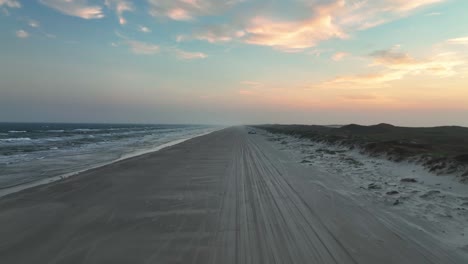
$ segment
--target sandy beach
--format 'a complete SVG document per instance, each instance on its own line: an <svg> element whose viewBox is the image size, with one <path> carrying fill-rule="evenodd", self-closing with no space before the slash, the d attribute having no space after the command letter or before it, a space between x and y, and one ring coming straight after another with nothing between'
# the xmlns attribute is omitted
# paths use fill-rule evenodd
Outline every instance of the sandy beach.
<svg viewBox="0 0 468 264"><path fill-rule="evenodd" d="M156 152L124 160L50 184L32 188L0 198L0 263L247 263L361 263L365 264L386 263L410 264L429 263L467 263L464 257L426 232L432 228L418 229L408 221L370 201L342 191L347 184L341 179L300 164L289 153L279 150L262 134L249 134L247 127L232 127L183 142Z"/></svg>

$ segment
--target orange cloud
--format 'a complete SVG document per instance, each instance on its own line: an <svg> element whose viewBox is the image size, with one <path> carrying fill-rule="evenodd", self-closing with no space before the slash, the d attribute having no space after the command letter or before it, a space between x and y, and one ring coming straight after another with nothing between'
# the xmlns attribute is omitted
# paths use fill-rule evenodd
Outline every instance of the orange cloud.
<svg viewBox="0 0 468 264"><path fill-rule="evenodd" d="M320 87L328 88L335 87L364 88L368 87L373 88L380 87L384 83L391 81L402 79L405 74L400 71L384 71L384 72L364 74L358 75L348 76L344 76L338 77L330 81L327 81L321 84Z"/></svg>
<svg viewBox="0 0 468 264"><path fill-rule="evenodd" d="M193 18L187 10L180 8L176 8L169 10L166 14L168 17L174 20L185 21L192 20Z"/></svg>
<svg viewBox="0 0 468 264"><path fill-rule="evenodd" d="M372 88L379 87L391 81L400 80L411 75L420 75L440 77L447 77L452 76L458 73L457 68L468 64L468 61L460 57L460 55L454 52L439 52L432 56L426 58L418 59L412 57L408 54L400 51L399 47L386 50L382 50L371 53L373 61L368 67L378 67L382 70L368 74L345 76L338 77L330 81L322 83L319 87L336 87L363 88L367 87Z"/></svg>
<svg viewBox="0 0 468 264"><path fill-rule="evenodd" d="M303 19L277 19L284 13L280 10L275 10L281 15L272 16L270 11L267 15L256 12L254 17L244 19L242 23L233 23L220 26L209 26L202 31L196 32L191 39L206 40L211 43L232 41L236 40L248 44L266 46L287 52L299 52L313 47L323 41L336 38L344 39L357 30L362 30L377 26L392 20L405 16L415 9L428 5L441 2L446 0L391 0L359 1L329 0L311 3L301 2L304 10L310 10L310 17ZM191 37L184 37L179 40L187 40Z"/></svg>
<svg viewBox="0 0 468 264"><path fill-rule="evenodd" d="M339 52L335 53L332 57L332 60L335 61L340 61L344 59L344 58L349 56L349 53L343 52Z"/></svg>
<svg viewBox="0 0 468 264"><path fill-rule="evenodd" d="M455 52L440 52L428 58L416 59L405 53L390 50L388 51L380 51L373 53L374 61L374 65L380 65L386 67L391 70L400 71L402 75L413 74L422 74L442 76L451 76L456 74L455 67L468 63Z"/></svg>
<svg viewBox="0 0 468 264"><path fill-rule="evenodd" d="M451 44L468 45L468 37L459 37L461 38L457 38L449 39L447 42Z"/></svg>
<svg viewBox="0 0 468 264"><path fill-rule="evenodd" d="M251 20L250 25L245 28L246 36L243 40L245 43L259 45L268 46L285 51L301 51L307 48L314 47L318 42L332 38L345 38L346 34L337 26L333 22L331 16L324 14L323 16L319 16L309 20L297 22L278 22L262 17L257 17Z"/></svg>

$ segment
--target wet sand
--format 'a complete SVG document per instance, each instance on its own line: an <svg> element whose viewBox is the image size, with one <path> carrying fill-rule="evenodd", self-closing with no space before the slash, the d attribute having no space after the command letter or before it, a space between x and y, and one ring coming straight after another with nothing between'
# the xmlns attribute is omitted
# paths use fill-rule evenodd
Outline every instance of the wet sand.
<svg viewBox="0 0 468 264"><path fill-rule="evenodd" d="M333 179L321 180L320 176L290 160L288 156L276 150L260 135L249 135L246 128L236 127L219 131L152 153L108 165L52 184L32 188L0 199L0 263L240 263L412 263L467 263L443 245L399 219L363 201L357 201L333 190Z"/></svg>

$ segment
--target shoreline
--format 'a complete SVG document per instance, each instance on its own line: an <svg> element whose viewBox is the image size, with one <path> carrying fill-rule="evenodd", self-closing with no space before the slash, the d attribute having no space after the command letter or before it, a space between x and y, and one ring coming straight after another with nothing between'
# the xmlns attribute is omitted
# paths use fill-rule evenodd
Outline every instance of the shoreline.
<svg viewBox="0 0 468 264"><path fill-rule="evenodd" d="M99 168L119 162L125 160L140 156L151 153L159 151L165 148L173 146L184 142L188 140L206 135L224 129L222 128L211 131L203 133L189 137L171 141L151 149L140 151L135 152L130 154L126 154L117 159L110 161L96 164L84 169L79 170L55 176L42 179L35 180L28 182L4 188L0 188L0 199L8 195L39 186L49 184L78 175L91 170Z"/></svg>

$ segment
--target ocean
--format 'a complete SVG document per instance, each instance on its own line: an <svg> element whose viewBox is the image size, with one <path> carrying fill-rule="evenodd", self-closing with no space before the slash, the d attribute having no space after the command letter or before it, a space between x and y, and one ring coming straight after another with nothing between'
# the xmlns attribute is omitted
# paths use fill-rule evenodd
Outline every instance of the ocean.
<svg viewBox="0 0 468 264"><path fill-rule="evenodd" d="M134 156L154 150L161 146L216 130L216 127L200 125L141 125L119 124L79 124L37 123L0 123L0 190L60 176L105 164L124 158Z"/></svg>

